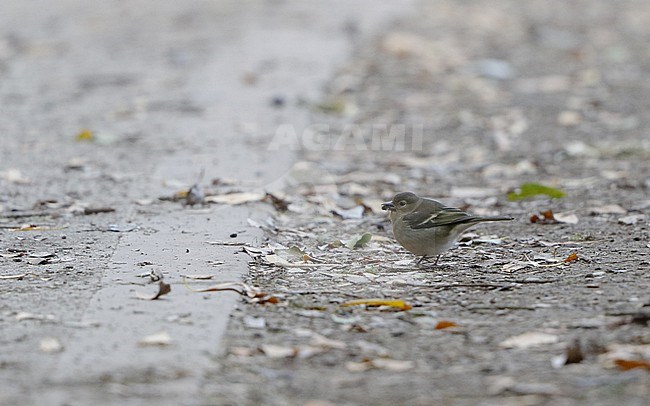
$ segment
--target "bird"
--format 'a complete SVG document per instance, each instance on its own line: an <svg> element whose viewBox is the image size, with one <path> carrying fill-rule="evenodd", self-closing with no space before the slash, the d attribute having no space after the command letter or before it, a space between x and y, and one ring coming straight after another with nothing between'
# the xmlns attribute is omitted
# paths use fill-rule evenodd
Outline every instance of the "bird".
<svg viewBox="0 0 650 406"><path fill-rule="evenodd" d="M391 201L382 204L382 210L388 211L394 236L399 243L407 250L417 256L422 256L417 262L418 266L426 259L435 256L434 266L436 265L441 255L455 244L460 234L469 228L481 222L500 221L509 221L515 219L509 216L474 216L454 207L449 207L435 200L421 197L411 192L400 192L395 195Z"/></svg>

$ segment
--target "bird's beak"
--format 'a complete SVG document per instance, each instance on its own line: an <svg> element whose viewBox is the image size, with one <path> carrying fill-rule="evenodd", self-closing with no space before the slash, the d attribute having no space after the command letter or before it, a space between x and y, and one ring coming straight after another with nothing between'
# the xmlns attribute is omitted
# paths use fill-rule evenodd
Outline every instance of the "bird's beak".
<svg viewBox="0 0 650 406"><path fill-rule="evenodd" d="M384 202L381 207L383 211L384 210L391 211L395 211L395 205L391 202Z"/></svg>

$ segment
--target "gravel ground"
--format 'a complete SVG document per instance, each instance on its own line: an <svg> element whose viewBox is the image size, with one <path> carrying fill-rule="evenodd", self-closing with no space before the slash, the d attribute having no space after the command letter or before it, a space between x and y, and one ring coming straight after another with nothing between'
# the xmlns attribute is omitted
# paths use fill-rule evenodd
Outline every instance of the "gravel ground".
<svg viewBox="0 0 650 406"><path fill-rule="evenodd" d="M422 4L422 12L359 48L357 55L330 83L326 97L314 108L312 123L319 123L319 136L298 132L302 161L296 164L275 209L251 219L266 231L269 244L248 251L252 258L248 283L281 300L276 304L242 301L233 315L224 343L227 350L202 389L213 404L464 404L643 405L650 395L648 307L650 154L648 52L650 5L639 1L596 1L466 2L440 1ZM378 203L405 189L478 213L512 215L516 221L478 226L436 265L422 268L393 240L389 224ZM564 198L535 197L511 201L506 196L528 181L564 190ZM406 136L381 145L377 126L404 124ZM345 306L346 302L361 299L403 300L388 306ZM551 209L559 221L531 222L531 216ZM373 236L369 243L357 242L365 232Z"/></svg>

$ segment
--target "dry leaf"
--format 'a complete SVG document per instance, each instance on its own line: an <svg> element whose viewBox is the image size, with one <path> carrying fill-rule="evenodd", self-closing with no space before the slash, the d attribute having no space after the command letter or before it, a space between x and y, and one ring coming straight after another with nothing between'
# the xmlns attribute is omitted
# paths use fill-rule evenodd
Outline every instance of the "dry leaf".
<svg viewBox="0 0 650 406"><path fill-rule="evenodd" d="M537 214L533 214L530 218L531 223L548 224L564 223L567 224L577 224L579 220L575 214L569 213L555 213L551 210L547 210Z"/></svg>
<svg viewBox="0 0 650 406"><path fill-rule="evenodd" d="M434 329L438 330L453 327L457 327L459 326L455 323L451 321L441 320L436 325Z"/></svg>
<svg viewBox="0 0 650 406"><path fill-rule="evenodd" d="M233 193L229 194L219 195L206 196L204 200L207 203L215 203L233 205L238 205L247 203L251 202L260 201L265 198L266 195L261 193L245 192L239 193Z"/></svg>
<svg viewBox="0 0 650 406"><path fill-rule="evenodd" d="M270 344L261 344L260 349L264 354L270 358L284 358L295 357L297 354L297 349L293 347L289 347Z"/></svg>
<svg viewBox="0 0 650 406"><path fill-rule="evenodd" d="M555 335L539 332L528 332L520 335L514 336L503 341L498 345L502 348L515 348L520 349L543 345L556 343L559 341L559 337Z"/></svg>
<svg viewBox="0 0 650 406"><path fill-rule="evenodd" d="M617 367L622 370L625 371L632 369L638 369L636 368L644 369L650 372L650 361L641 359L634 360L622 359L615 359L614 362Z"/></svg>
<svg viewBox="0 0 650 406"><path fill-rule="evenodd" d="M340 242L349 249L361 248L368 243L372 239L372 235L369 233L362 234L356 235L351 238L347 240L341 240Z"/></svg>
<svg viewBox="0 0 650 406"><path fill-rule="evenodd" d="M650 362L650 344L641 344L637 345L629 344L612 344L607 346L607 352L599 356L599 360L604 366L609 368L616 367L620 369L647 368L644 363Z"/></svg>
<svg viewBox="0 0 650 406"><path fill-rule="evenodd" d="M576 215L572 213L555 213L554 216L555 220L560 223L571 224L577 224L579 221L577 215Z"/></svg>
<svg viewBox="0 0 650 406"><path fill-rule="evenodd" d="M554 217L552 210L548 210L537 214L535 214L531 215L530 219L531 223L548 224L553 224L557 223L557 222Z"/></svg>
<svg viewBox="0 0 650 406"><path fill-rule="evenodd" d="M313 333L311 338L310 345L327 349L333 348L336 349L344 349L348 346L345 342L331 339L317 333Z"/></svg>
<svg viewBox="0 0 650 406"><path fill-rule="evenodd" d="M617 204L612 204L610 205L601 206L597 207L594 207L590 209L590 213L595 215L612 214L626 214L627 210Z"/></svg>
<svg viewBox="0 0 650 406"><path fill-rule="evenodd" d="M75 140L78 141L93 141L94 139L94 135L92 131L88 129L83 129L75 136Z"/></svg>
<svg viewBox="0 0 650 406"><path fill-rule="evenodd" d="M138 341L138 345L143 346L166 346L171 344L171 338L168 332L161 332L150 335L144 337Z"/></svg>
<svg viewBox="0 0 650 406"><path fill-rule="evenodd" d="M17 321L30 320L52 321L56 320L55 316L51 315L43 315L26 312L18 312L15 317Z"/></svg>
<svg viewBox="0 0 650 406"><path fill-rule="evenodd" d="M140 293L136 293L136 297L139 299L146 300L156 300L160 298L162 296L171 292L171 286L161 280L160 280L158 284L158 292L152 295L149 295Z"/></svg>
<svg viewBox="0 0 650 406"><path fill-rule="evenodd" d="M228 352L232 355L245 357L249 357L253 355L257 352L257 350L247 347L236 346L234 347L230 347Z"/></svg>
<svg viewBox="0 0 650 406"><path fill-rule="evenodd" d="M63 346L58 339L51 337L46 337L41 340L39 344L39 351L46 353L57 353L63 351Z"/></svg>
<svg viewBox="0 0 650 406"><path fill-rule="evenodd" d="M255 287L250 286L242 282L225 282L204 288L196 289L193 288L188 285L185 277L183 277L183 282L187 289L196 292L208 292L229 291L233 291L241 295L247 296L249 298L253 301L261 304L268 303L277 304L280 300L276 297L268 294Z"/></svg>
<svg viewBox="0 0 650 406"><path fill-rule="evenodd" d="M634 225L645 220L645 216L642 214L635 214L637 215L632 215L623 217L618 219L618 223L625 225Z"/></svg>
<svg viewBox="0 0 650 406"><path fill-rule="evenodd" d="M274 207L274 208L280 212L284 212L288 210L289 204L286 200L280 198L275 195L270 193L266 193L265 197L261 200L266 201L270 201Z"/></svg>
<svg viewBox="0 0 650 406"><path fill-rule="evenodd" d="M365 209L364 205L359 205L349 209L335 209L331 212L336 215L340 217L344 220L351 219L362 219Z"/></svg>
<svg viewBox="0 0 650 406"><path fill-rule="evenodd" d="M0 171L0 175L5 181L16 184L27 184L31 183L31 179L25 177L19 169L14 168L10 168L4 171Z"/></svg>
<svg viewBox="0 0 650 406"><path fill-rule="evenodd" d="M4 275L0 276L0 280L17 279L21 279L28 275L29 274L24 273L22 274L8 275Z"/></svg>
<svg viewBox="0 0 650 406"><path fill-rule="evenodd" d="M214 276L215 275L207 274L199 274L189 275L185 274L187 275L180 275L181 277L189 279L202 280L208 280L213 278Z"/></svg>
<svg viewBox="0 0 650 406"><path fill-rule="evenodd" d="M573 252L575 253L571 253L568 257L564 259L565 264L566 263L578 260L579 258L577 254L577 253Z"/></svg>
<svg viewBox="0 0 650 406"><path fill-rule="evenodd" d="M415 363L411 361L394 360L385 358L379 358L373 360L369 359L359 362L354 362L350 361L345 364L347 370L351 372L364 372L373 369L383 369L398 372L404 372L412 369L415 367Z"/></svg>
<svg viewBox="0 0 650 406"><path fill-rule="evenodd" d="M400 310L409 310L413 307L408 304L402 300L375 299L359 299L357 300L353 300L342 303L340 307L347 307L352 306L365 305L369 307L386 306Z"/></svg>

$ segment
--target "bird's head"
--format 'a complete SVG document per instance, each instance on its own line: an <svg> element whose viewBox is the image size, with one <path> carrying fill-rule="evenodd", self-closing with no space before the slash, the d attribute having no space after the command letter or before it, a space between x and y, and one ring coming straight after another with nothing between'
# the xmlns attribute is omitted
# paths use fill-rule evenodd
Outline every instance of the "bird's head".
<svg viewBox="0 0 650 406"><path fill-rule="evenodd" d="M390 202L386 202L382 204L382 209L390 212L407 213L412 212L416 207L420 199L417 195L411 192L401 192L396 194Z"/></svg>

